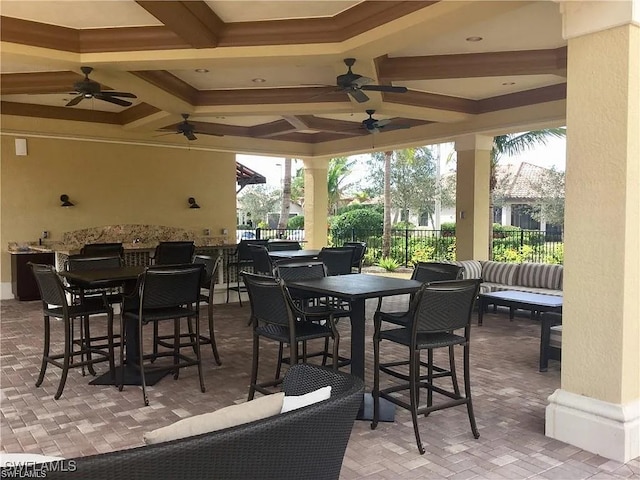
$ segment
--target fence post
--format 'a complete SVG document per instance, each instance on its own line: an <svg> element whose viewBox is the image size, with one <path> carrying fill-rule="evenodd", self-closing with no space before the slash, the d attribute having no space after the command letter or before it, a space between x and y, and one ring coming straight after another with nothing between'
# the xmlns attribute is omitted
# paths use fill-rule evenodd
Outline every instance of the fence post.
<svg viewBox="0 0 640 480"><path fill-rule="evenodd" d="M404 266L406 267L408 266L409 248L409 232L408 228L405 228L405 259Z"/></svg>
<svg viewBox="0 0 640 480"><path fill-rule="evenodd" d="M261 228L259 227L257 227L255 231L255 236L257 240L261 239Z"/></svg>
<svg viewBox="0 0 640 480"><path fill-rule="evenodd" d="M355 233L355 228L352 227L351 230L351 241L355 241L356 240Z"/></svg>
<svg viewBox="0 0 640 480"><path fill-rule="evenodd" d="M524 230L521 230L520 233L520 247L521 249L524 245Z"/></svg>

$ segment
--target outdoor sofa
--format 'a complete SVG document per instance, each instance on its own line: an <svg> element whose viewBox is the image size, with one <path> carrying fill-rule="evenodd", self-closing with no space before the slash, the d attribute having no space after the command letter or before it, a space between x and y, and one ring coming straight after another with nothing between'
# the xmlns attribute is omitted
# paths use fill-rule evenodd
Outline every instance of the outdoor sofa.
<svg viewBox="0 0 640 480"><path fill-rule="evenodd" d="M302 408L222 430L181 439L102 454L65 460L45 465L47 479L75 479L108 480L120 478L139 480L192 480L221 479L225 480L272 479L320 480L338 479L345 451L357 412L362 401L363 383L357 377L318 366L300 364L293 366L287 371L282 386L285 395L303 395L330 384L331 392L329 399ZM3 468L1 478L5 478L7 469Z"/></svg>

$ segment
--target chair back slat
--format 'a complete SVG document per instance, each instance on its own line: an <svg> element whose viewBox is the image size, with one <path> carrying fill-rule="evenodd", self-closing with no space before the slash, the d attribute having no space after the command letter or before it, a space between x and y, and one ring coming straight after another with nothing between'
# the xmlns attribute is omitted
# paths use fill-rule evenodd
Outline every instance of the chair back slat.
<svg viewBox="0 0 640 480"><path fill-rule="evenodd" d="M412 279L425 283L437 281L445 281L461 279L464 268L453 264L434 262L418 262L415 266L412 276Z"/></svg>
<svg viewBox="0 0 640 480"><path fill-rule="evenodd" d="M319 253L318 258L321 262L325 264L327 268L328 275L342 275L351 273L351 268L354 249L351 247L323 247Z"/></svg>
<svg viewBox="0 0 640 480"><path fill-rule="evenodd" d="M251 309L251 316L254 321L290 327L293 323L292 315L289 301L287 297L288 294L282 281L274 277L270 277L243 272L242 274L246 285L250 301Z"/></svg>
<svg viewBox="0 0 640 480"><path fill-rule="evenodd" d="M287 262L278 263L275 268L275 273L276 277L281 278L285 283L289 281L296 281L327 277L326 266L321 262L308 262L297 262L285 263Z"/></svg>
<svg viewBox="0 0 640 480"><path fill-rule="evenodd" d="M195 250L195 246L193 241L173 241L169 242L160 242L155 249L154 260L154 265L170 265L191 263Z"/></svg>
<svg viewBox="0 0 640 480"><path fill-rule="evenodd" d="M67 301L61 280L53 266L40 264L29 263L37 283L41 298L44 304L67 307Z"/></svg>
<svg viewBox="0 0 640 480"><path fill-rule="evenodd" d="M277 241L275 242L269 242L267 245L267 249L270 251L279 251L296 250L300 250L301 246L299 242L295 241Z"/></svg>
<svg viewBox="0 0 640 480"><path fill-rule="evenodd" d="M162 308L198 303L199 299L200 285L204 267L202 264L193 264L185 265L178 265L156 266L148 267L143 274L140 286L140 301L142 310Z"/></svg>
<svg viewBox="0 0 640 480"><path fill-rule="evenodd" d="M70 255L67 260L66 265L68 271L83 271L101 269L117 268L122 266L122 257L115 255L89 255L82 254L78 255Z"/></svg>
<svg viewBox="0 0 640 480"><path fill-rule="evenodd" d="M415 308L413 324L414 333L427 333L446 332L466 327L470 325L472 309L478 294L480 282L477 278L469 280L457 280L424 284L420 291L416 294L417 303Z"/></svg>
<svg viewBox="0 0 640 480"><path fill-rule="evenodd" d="M79 254L87 256L115 256L124 257L124 248L122 242L116 243L97 243L85 244L81 250Z"/></svg>
<svg viewBox="0 0 640 480"><path fill-rule="evenodd" d="M350 247L354 249L353 253L352 262L352 267L358 268L359 272L361 270L362 264L367 248L367 242L345 242L343 247Z"/></svg>

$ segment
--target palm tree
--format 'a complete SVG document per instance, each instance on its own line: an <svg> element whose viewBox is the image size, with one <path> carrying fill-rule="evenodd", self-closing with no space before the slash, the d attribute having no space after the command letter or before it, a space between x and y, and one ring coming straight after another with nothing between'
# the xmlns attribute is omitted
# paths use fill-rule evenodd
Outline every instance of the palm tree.
<svg viewBox="0 0 640 480"><path fill-rule="evenodd" d="M282 190L282 199L279 220L278 225L278 229L286 229L289 218L291 199L291 158L285 158L284 167L284 174Z"/></svg>
<svg viewBox="0 0 640 480"><path fill-rule="evenodd" d="M562 138L566 137L566 127L554 128L531 131L514 134L501 135L494 137L491 153L491 167L490 190L492 193L497 183L496 172L496 167L501 158L505 156L514 156L541 145L546 145L550 138Z"/></svg>
<svg viewBox="0 0 640 480"><path fill-rule="evenodd" d="M345 183L352 170L353 165L356 163L356 160L350 160L346 157L338 157L330 160L328 168L328 175L327 179L328 189L328 193L329 215L336 215L342 195L345 189L352 184Z"/></svg>
<svg viewBox="0 0 640 480"><path fill-rule="evenodd" d="M391 237L391 161L393 153L391 150L384 153L384 191L383 195L384 201L383 239L382 252L382 258L389 257L390 253Z"/></svg>

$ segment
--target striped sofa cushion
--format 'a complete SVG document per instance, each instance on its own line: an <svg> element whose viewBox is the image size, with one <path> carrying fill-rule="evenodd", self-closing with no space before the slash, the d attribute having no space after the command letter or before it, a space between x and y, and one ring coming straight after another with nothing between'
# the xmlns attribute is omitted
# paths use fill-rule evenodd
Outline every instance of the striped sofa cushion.
<svg viewBox="0 0 640 480"><path fill-rule="evenodd" d="M517 277L517 272L521 264L515 264L491 261L482 261L482 277L483 281L488 282L507 285L514 285Z"/></svg>
<svg viewBox="0 0 640 480"><path fill-rule="evenodd" d="M529 287L546 288L556 290L562 290L563 270L563 265L558 265L535 263L522 263L518 271L517 282L518 285Z"/></svg>
<svg viewBox="0 0 640 480"><path fill-rule="evenodd" d="M550 328L549 346L556 348L561 348L562 338L562 325L557 325Z"/></svg>
<svg viewBox="0 0 640 480"><path fill-rule="evenodd" d="M482 264L477 260L464 260L460 261L455 261L451 263L460 266L464 267L463 274L463 279L478 279L482 277Z"/></svg>

